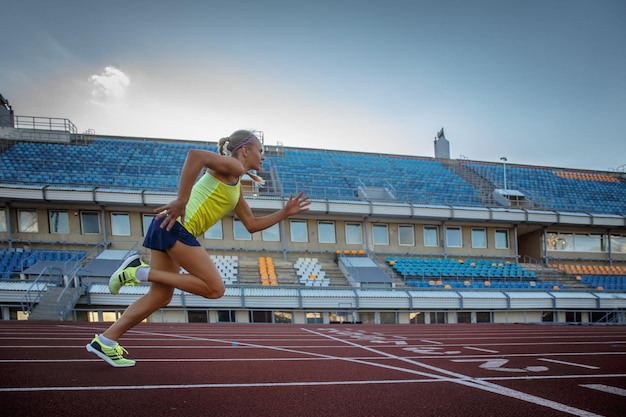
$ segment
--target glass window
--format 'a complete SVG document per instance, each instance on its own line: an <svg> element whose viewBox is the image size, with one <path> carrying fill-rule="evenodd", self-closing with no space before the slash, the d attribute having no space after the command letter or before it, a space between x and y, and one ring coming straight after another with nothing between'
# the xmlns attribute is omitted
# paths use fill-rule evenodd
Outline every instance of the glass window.
<svg viewBox="0 0 626 417"><path fill-rule="evenodd" d="M307 225L306 221L300 220L290 220L290 237L292 242L308 242L308 234Z"/></svg>
<svg viewBox="0 0 626 417"><path fill-rule="evenodd" d="M457 227L446 227L446 247L462 247L462 236L461 229Z"/></svg>
<svg viewBox="0 0 626 417"><path fill-rule="evenodd" d="M346 239L346 244L363 244L362 231L362 225L359 223L346 223L345 227Z"/></svg>
<svg viewBox="0 0 626 417"><path fill-rule="evenodd" d="M415 242L414 225L398 225L398 244L401 246L415 246Z"/></svg>
<svg viewBox="0 0 626 417"><path fill-rule="evenodd" d="M612 235L610 236L611 242L611 248L612 252L626 253L626 238L625 236L617 235Z"/></svg>
<svg viewBox="0 0 626 417"><path fill-rule="evenodd" d="M229 322L234 323L236 320L235 310L218 310L217 314L217 318L218 322Z"/></svg>
<svg viewBox="0 0 626 417"><path fill-rule="evenodd" d="M280 233L279 224L277 223L261 231L263 241L273 241L275 242L280 241Z"/></svg>
<svg viewBox="0 0 626 417"><path fill-rule="evenodd" d="M240 220L236 218L233 219L234 223L234 239L237 240L252 240L252 236L249 231L248 231Z"/></svg>
<svg viewBox="0 0 626 417"><path fill-rule="evenodd" d="M81 220L82 234L100 234L99 213L97 212L93 212L85 211L81 213Z"/></svg>
<svg viewBox="0 0 626 417"><path fill-rule="evenodd" d="M574 246L574 242L573 235L571 234L551 233L547 233L547 246L548 250L559 251L573 251Z"/></svg>
<svg viewBox="0 0 626 417"><path fill-rule="evenodd" d="M49 221L50 233L55 234L69 234L69 217L67 211L58 211L51 210L49 213Z"/></svg>
<svg viewBox="0 0 626 417"><path fill-rule="evenodd" d="M39 233L38 225L37 210L18 210L18 231L25 233Z"/></svg>
<svg viewBox="0 0 626 417"><path fill-rule="evenodd" d="M188 310L187 312L188 322L191 323L208 323L208 315L206 310Z"/></svg>
<svg viewBox="0 0 626 417"><path fill-rule="evenodd" d="M306 315L306 323L309 324L323 324L323 317L322 313L318 312L307 312Z"/></svg>
<svg viewBox="0 0 626 417"><path fill-rule="evenodd" d="M605 240L603 235L595 234L590 234L586 235L580 234L576 234L574 237L574 243L575 251L584 252L602 252L606 251L605 244L604 245Z"/></svg>
<svg viewBox="0 0 626 417"><path fill-rule="evenodd" d="M499 229L495 231L495 243L496 249L508 249L509 245L508 230L503 229Z"/></svg>
<svg viewBox="0 0 626 417"><path fill-rule="evenodd" d="M389 245L389 241L388 224L373 224L372 227L373 245Z"/></svg>
<svg viewBox="0 0 626 417"><path fill-rule="evenodd" d="M397 313L395 312L380 312L380 323L383 324L397 324Z"/></svg>
<svg viewBox="0 0 626 417"><path fill-rule="evenodd" d="M288 311L275 311L274 314L274 323L285 323L289 324L293 323L293 313Z"/></svg>
<svg viewBox="0 0 626 417"><path fill-rule="evenodd" d="M335 222L319 221L318 224L318 239L319 243L336 243Z"/></svg>
<svg viewBox="0 0 626 417"><path fill-rule="evenodd" d="M130 223L130 217L128 213L111 213L111 231L112 235L119 236L131 236Z"/></svg>
<svg viewBox="0 0 626 417"><path fill-rule="evenodd" d="M439 245L438 234L438 229L437 227L429 226L425 226L424 229L424 246L429 247L438 247Z"/></svg>
<svg viewBox="0 0 626 417"><path fill-rule="evenodd" d="M7 219L6 210L7 209L3 208L1 209L0 210L0 232L7 232L8 228L7 223Z"/></svg>
<svg viewBox="0 0 626 417"><path fill-rule="evenodd" d="M143 214L142 218L143 228L143 236L145 236L153 219L157 216L156 215L150 214Z"/></svg>
<svg viewBox="0 0 626 417"><path fill-rule="evenodd" d="M482 312L478 311L480 312L476 312L476 322L479 323L489 323L493 322L492 313L488 311Z"/></svg>
<svg viewBox="0 0 626 417"><path fill-rule="evenodd" d="M208 239L212 239L219 240L223 239L223 232L222 219L220 219L204 233L204 238Z"/></svg>
<svg viewBox="0 0 626 417"><path fill-rule="evenodd" d="M473 228L471 231L472 247L475 248L486 248L487 246L486 235L486 229L480 228Z"/></svg>
<svg viewBox="0 0 626 417"><path fill-rule="evenodd" d="M410 323L415 324L424 324L425 322L425 314L422 312L411 312L409 318L410 316Z"/></svg>
<svg viewBox="0 0 626 417"><path fill-rule="evenodd" d="M457 323L471 323L472 321L471 316L471 312L464 312L461 311L457 312Z"/></svg>
<svg viewBox="0 0 626 417"><path fill-rule="evenodd" d="M428 312L430 321L431 324L440 323L447 323L447 316L445 312Z"/></svg>

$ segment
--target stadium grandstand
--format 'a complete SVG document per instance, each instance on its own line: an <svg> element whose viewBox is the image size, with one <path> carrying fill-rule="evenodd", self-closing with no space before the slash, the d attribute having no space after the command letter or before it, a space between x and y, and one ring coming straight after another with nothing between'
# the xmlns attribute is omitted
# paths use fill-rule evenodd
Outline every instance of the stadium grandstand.
<svg viewBox="0 0 626 417"><path fill-rule="evenodd" d="M200 238L226 282L226 296L213 301L177 290L170 304L148 318L154 322L321 323L560 323L609 324L626 322L626 175L623 169L599 171L527 165L449 158L449 143L441 130L434 140L435 157L323 150L264 144L266 158L260 173L267 185L260 188L244 177L242 189L253 211L260 213L281 208L291 193L303 191L313 200L309 211L259 233L249 234L233 214L224 218ZM217 151L217 143L99 135L89 131L82 133L67 119L15 115L7 100L0 96L0 310L2 320L61 320L103 322L115 320L134 299L146 293L148 286L124 287L117 296L108 292L108 276L129 256L138 253L148 262L149 253L141 246L143 235L154 216L153 209L174 199L181 169L188 148Z"/></svg>

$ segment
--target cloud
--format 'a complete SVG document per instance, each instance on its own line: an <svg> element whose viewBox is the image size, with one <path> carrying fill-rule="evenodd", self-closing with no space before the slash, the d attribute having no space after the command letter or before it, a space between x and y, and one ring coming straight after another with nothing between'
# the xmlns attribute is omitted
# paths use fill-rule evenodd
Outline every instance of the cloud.
<svg viewBox="0 0 626 417"><path fill-rule="evenodd" d="M107 66L101 74L97 75L92 75L88 78L92 86L91 95L91 101L96 104L104 104L114 102L123 102L128 88L130 84L130 78L122 71L112 66Z"/></svg>

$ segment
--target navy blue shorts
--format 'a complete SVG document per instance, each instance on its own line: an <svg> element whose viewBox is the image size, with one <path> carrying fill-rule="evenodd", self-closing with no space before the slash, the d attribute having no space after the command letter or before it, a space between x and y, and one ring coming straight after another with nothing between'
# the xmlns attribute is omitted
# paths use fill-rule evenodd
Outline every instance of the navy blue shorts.
<svg viewBox="0 0 626 417"><path fill-rule="evenodd" d="M176 222L170 231L160 227L166 217L162 217L159 219L153 219L147 232L143 244L143 246L147 248L164 252L172 248L176 241L179 241L184 244L190 246L201 246L200 242L180 223Z"/></svg>

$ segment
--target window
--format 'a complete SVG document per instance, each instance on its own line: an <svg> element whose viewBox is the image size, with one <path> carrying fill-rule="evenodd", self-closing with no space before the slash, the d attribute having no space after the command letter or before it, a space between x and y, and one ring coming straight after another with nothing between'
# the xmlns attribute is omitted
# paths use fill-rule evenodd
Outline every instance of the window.
<svg viewBox="0 0 626 417"><path fill-rule="evenodd" d="M128 213L111 213L111 231L112 235L119 236L131 236L130 223L130 217Z"/></svg>
<svg viewBox="0 0 626 417"><path fill-rule="evenodd" d="M612 252L626 253L626 238L625 236L617 235L612 235L610 236L611 242L611 248ZM1 214L0 212L0 216L1 218Z"/></svg>
<svg viewBox="0 0 626 417"><path fill-rule="evenodd" d="M143 236L145 236L147 232L148 231L153 219L157 216L156 215L150 214L145 214L142 216L143 230Z"/></svg>
<svg viewBox="0 0 626 417"><path fill-rule="evenodd" d="M18 210L18 231L24 233L39 233L38 225L37 210Z"/></svg>
<svg viewBox="0 0 626 417"><path fill-rule="evenodd" d="M289 324L293 323L293 313L288 311L275 311L274 314L274 323L284 323Z"/></svg>
<svg viewBox="0 0 626 417"><path fill-rule="evenodd" d="M280 233L279 224L277 223L265 229L261 232L263 241L272 241L276 242L280 241Z"/></svg>
<svg viewBox="0 0 626 417"><path fill-rule="evenodd" d="M81 213L81 230L82 234L99 234L100 230L99 217L98 212L93 212L85 211Z"/></svg>
<svg viewBox="0 0 626 417"><path fill-rule="evenodd" d="M6 210L7 209L3 208L1 209L0 210L0 232L7 232L8 228L7 223L7 217Z"/></svg>
<svg viewBox="0 0 626 417"><path fill-rule="evenodd" d="M573 251L574 246L574 242L573 235L571 234L551 233L547 233L547 244L548 250L561 251Z"/></svg>
<svg viewBox="0 0 626 417"><path fill-rule="evenodd" d="M346 239L346 244L363 244L362 231L362 225L359 223L346 223L345 227Z"/></svg>
<svg viewBox="0 0 626 417"><path fill-rule="evenodd" d="M188 321L190 323L208 323L208 318L207 311L205 310L189 310L187 311Z"/></svg>
<svg viewBox="0 0 626 417"><path fill-rule="evenodd" d="M232 323L236 322L236 315L234 310L218 310L217 313L217 321L220 322L228 322Z"/></svg>
<svg viewBox="0 0 626 417"><path fill-rule="evenodd" d="M462 247L462 236L461 229L457 227L446 227L446 247L455 247L459 248Z"/></svg>
<svg viewBox="0 0 626 417"><path fill-rule="evenodd" d="M486 229L482 228L472 228L471 233L472 244L472 248L487 248Z"/></svg>
<svg viewBox="0 0 626 417"><path fill-rule="evenodd" d="M447 316L445 312L429 312L429 319L430 319L429 323L433 324L438 323L447 323Z"/></svg>
<svg viewBox="0 0 626 417"><path fill-rule="evenodd" d="M555 316L553 311L542 311L542 322L554 322L555 320Z"/></svg>
<svg viewBox="0 0 626 417"><path fill-rule="evenodd" d="M233 223L234 229L234 239L237 240L252 240L252 236L249 231L248 231L240 220L236 218L233 219L234 225Z"/></svg>
<svg viewBox="0 0 626 417"><path fill-rule="evenodd" d="M472 323L471 312L463 312L459 311L461 312L457 312L457 323Z"/></svg>
<svg viewBox="0 0 626 417"><path fill-rule="evenodd" d="M410 315L410 323L413 324L424 324L425 322L425 314L422 312L411 312Z"/></svg>
<svg viewBox="0 0 626 417"><path fill-rule="evenodd" d="M606 251L604 235L596 234L575 234L574 237L574 243L575 251L580 252L604 252Z"/></svg>
<svg viewBox="0 0 626 417"><path fill-rule="evenodd" d="M307 312L306 315L306 323L309 324L323 324L323 317L322 313L318 312Z"/></svg>
<svg viewBox="0 0 626 417"><path fill-rule="evenodd" d="M397 313L395 312L380 312L380 324L397 324L398 322L397 317Z"/></svg>
<svg viewBox="0 0 626 417"><path fill-rule="evenodd" d="M51 234L69 234L69 217L67 211L58 211L50 210L49 213L49 226Z"/></svg>
<svg viewBox="0 0 626 417"><path fill-rule="evenodd" d="M438 232L438 228L437 227L429 226L425 226L424 229L424 246L429 247L438 247L439 245Z"/></svg>
<svg viewBox="0 0 626 417"><path fill-rule="evenodd" d="M318 243L329 243L333 244L336 243L335 222L321 221L318 224Z"/></svg>
<svg viewBox="0 0 626 417"><path fill-rule="evenodd" d="M222 219L220 219L204 233L204 238L208 239L212 239L219 240L223 239L223 234Z"/></svg>
<svg viewBox="0 0 626 417"><path fill-rule="evenodd" d="M495 232L495 245L496 249L508 249L509 245L508 230L502 229L497 229Z"/></svg>
<svg viewBox="0 0 626 417"><path fill-rule="evenodd" d="M307 225L306 221L300 220L290 220L290 237L292 242L308 242L308 236Z"/></svg>
<svg viewBox="0 0 626 417"><path fill-rule="evenodd" d="M484 312L479 311L477 312L476 313L476 323L492 323L493 321L492 312L488 311L484 311Z"/></svg>
<svg viewBox="0 0 626 417"><path fill-rule="evenodd" d="M372 227L373 244L376 245L385 245L385 246L389 245L389 241L388 224L373 224Z"/></svg>
<svg viewBox="0 0 626 417"><path fill-rule="evenodd" d="M401 246L415 246L415 242L414 225L398 225L398 244Z"/></svg>

